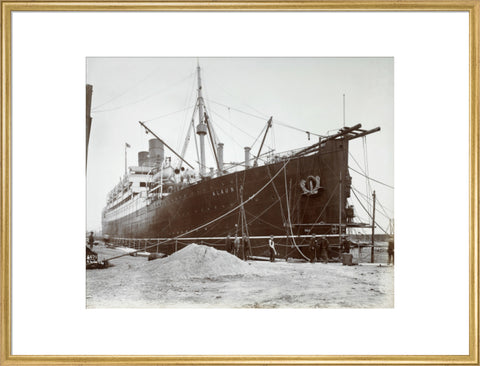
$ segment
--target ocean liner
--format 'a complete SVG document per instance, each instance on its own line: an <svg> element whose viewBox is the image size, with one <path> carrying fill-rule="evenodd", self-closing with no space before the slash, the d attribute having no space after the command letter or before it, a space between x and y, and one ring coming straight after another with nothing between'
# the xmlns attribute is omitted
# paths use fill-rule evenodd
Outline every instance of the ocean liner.
<svg viewBox="0 0 480 366"><path fill-rule="evenodd" d="M248 237L249 254L253 256L265 256L268 251L268 237L274 235L280 257L308 257L308 242L312 234L328 237L332 248L339 245L348 228L369 225L353 222L354 208L347 202L350 195L352 180L348 170L349 141L379 131L380 127L365 131L360 124L350 127L343 127L334 133L326 136L319 136L318 141L312 145L283 153L261 152L273 121L272 117L266 123L260 147L255 153L249 146L244 149L245 157L241 164L231 165L224 163L223 144L219 142L212 125L202 94L201 68L197 66L197 96L194 114L181 152L177 153L143 122L138 123L153 137L149 141L149 150L138 152L138 166L130 166L119 183L108 194L106 207L102 211L102 232L113 244L169 254L192 242L201 243L225 250L226 236ZM184 159L185 153L192 134L199 149L198 170ZM206 144L211 144L216 168L207 169L205 162ZM165 157L165 149L169 149L176 158Z"/></svg>

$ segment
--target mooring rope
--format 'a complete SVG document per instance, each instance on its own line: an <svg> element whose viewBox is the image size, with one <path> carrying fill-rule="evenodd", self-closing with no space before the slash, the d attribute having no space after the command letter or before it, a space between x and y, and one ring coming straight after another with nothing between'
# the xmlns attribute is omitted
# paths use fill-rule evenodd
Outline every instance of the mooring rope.
<svg viewBox="0 0 480 366"><path fill-rule="evenodd" d="M295 247L298 251L303 257L305 259L309 262L309 258L304 255L297 245L295 240L292 228L290 213L289 203L288 190L286 175L286 170L284 170L284 177L286 201L287 208L287 212L288 224L290 233L292 236L291 238Z"/></svg>

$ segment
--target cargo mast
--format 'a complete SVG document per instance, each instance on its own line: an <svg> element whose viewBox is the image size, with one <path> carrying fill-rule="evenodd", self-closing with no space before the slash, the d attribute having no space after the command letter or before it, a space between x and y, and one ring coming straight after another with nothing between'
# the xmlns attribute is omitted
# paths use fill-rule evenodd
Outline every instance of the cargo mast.
<svg viewBox="0 0 480 366"><path fill-rule="evenodd" d="M204 177L206 173L205 160L205 136L207 133L207 126L205 122L204 106L204 102L202 94L202 87L201 82L200 67L198 62L197 64L197 71L198 89L198 93L197 102L199 114L199 121L197 127L196 132L199 136L200 144L200 176Z"/></svg>

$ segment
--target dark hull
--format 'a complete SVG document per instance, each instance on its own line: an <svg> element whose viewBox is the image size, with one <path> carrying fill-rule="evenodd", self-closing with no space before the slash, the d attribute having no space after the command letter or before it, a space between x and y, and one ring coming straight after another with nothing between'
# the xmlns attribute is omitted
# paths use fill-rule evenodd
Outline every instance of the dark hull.
<svg viewBox="0 0 480 366"><path fill-rule="evenodd" d="M181 237L196 238L195 242L203 242L225 250L225 240L208 238L241 235L241 220L240 210L236 210L217 221L192 232L190 231L214 220L238 206L242 201L246 201L268 183L275 174L281 170L274 180L244 206L250 236L266 236L271 235L284 236L288 234L288 221L292 223L293 234L331 234L338 233L339 213L341 209L342 223L346 221L345 209L350 192L350 178L348 174L348 142L344 140L333 140L327 142L310 155L290 159L283 170L286 160L263 166L256 167L206 180L171 193L168 197L152 201L150 204L129 215L116 220L106 220L104 215L102 223L103 234L107 234L112 238L137 238L140 246L154 243L153 238L179 238L158 246L156 250L169 253L190 242ZM293 247L292 239L277 239L279 256L301 256L299 250L309 257L308 245L305 240L297 239L295 243L299 248ZM252 255L268 255L267 239L251 239ZM340 177L342 177L342 192L340 197ZM320 178L319 188L316 177Z"/></svg>

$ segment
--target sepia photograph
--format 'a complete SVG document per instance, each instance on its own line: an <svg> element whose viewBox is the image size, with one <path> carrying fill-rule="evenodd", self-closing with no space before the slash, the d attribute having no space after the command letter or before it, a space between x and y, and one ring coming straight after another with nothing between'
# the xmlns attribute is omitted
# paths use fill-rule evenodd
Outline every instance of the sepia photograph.
<svg viewBox="0 0 480 366"><path fill-rule="evenodd" d="M86 308L394 308L394 157L393 153L394 57L292 58L213 58L198 57L170 58L110 58L88 57L86 61L86 181L87 185L86 220Z"/></svg>

